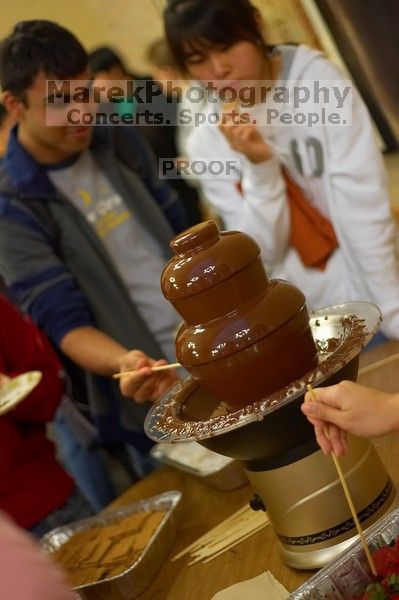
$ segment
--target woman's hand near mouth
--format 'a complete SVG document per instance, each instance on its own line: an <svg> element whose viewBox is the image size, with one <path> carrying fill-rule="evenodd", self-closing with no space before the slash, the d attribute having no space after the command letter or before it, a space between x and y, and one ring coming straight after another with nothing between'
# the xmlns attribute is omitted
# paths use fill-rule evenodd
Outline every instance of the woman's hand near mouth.
<svg viewBox="0 0 399 600"><path fill-rule="evenodd" d="M255 164L261 163L266 161L273 157L273 152L269 145L264 141L255 124L234 124L228 121L219 125L220 130L226 138L232 149L244 154L249 161Z"/></svg>

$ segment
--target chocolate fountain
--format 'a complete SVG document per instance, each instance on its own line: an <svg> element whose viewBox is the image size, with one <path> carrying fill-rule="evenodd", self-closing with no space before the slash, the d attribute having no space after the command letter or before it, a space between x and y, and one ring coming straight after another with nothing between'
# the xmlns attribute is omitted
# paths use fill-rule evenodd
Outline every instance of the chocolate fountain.
<svg viewBox="0 0 399 600"><path fill-rule="evenodd" d="M161 282L163 293L185 320L176 337L176 357L191 375L177 384L149 411L145 426L146 434L155 441L170 442L196 441L213 451L242 461L254 491L251 505L254 510L266 510L278 538L282 558L288 565L304 569L319 567L330 561L355 539L356 530L332 460L321 453L314 436L314 430L300 410L307 384L330 385L344 379L357 380L359 353L378 328L381 318L378 307L366 302L356 302L320 309L308 316L304 294L286 281L268 279L257 244L248 236L240 232L221 232L212 220L188 230L173 240L171 246L175 254L164 270ZM371 442L352 436L349 441L349 453L340 461L360 519L365 528L375 522L391 505L396 494L393 485Z"/></svg>

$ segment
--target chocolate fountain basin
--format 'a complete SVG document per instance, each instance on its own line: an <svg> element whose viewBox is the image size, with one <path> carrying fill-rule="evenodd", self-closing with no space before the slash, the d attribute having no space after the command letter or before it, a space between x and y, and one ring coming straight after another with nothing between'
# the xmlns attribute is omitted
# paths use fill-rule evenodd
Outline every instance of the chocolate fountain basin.
<svg viewBox="0 0 399 600"><path fill-rule="evenodd" d="M155 441L172 442L197 441L212 451L243 461L245 468L252 470L264 470L288 464L317 450L314 430L300 410L308 382L314 386L331 385L345 379L356 381L358 370L359 353L373 336L381 321L380 311L375 305L367 302L354 302L318 309L310 314L310 327L317 347L319 363L317 367L283 389L265 399L247 406L236 412L228 412L222 403L202 388L199 383L190 377L175 385L150 409L145 424L145 430L148 436Z"/></svg>
<svg viewBox="0 0 399 600"><path fill-rule="evenodd" d="M300 410L304 397L304 391L290 402L282 405L279 409L268 413L263 419L250 422L244 426L204 439L198 440L200 444L209 449L220 454L243 461L245 468L252 470L264 470L283 466L317 450L318 446L314 434L314 429ZM181 412L182 419L192 420L194 415L200 415L206 420L218 411L220 402L203 390L198 383L189 378L180 393L184 398L184 402ZM357 356L331 376L324 381L322 385L332 385L344 379L355 381L357 377L359 360Z"/></svg>

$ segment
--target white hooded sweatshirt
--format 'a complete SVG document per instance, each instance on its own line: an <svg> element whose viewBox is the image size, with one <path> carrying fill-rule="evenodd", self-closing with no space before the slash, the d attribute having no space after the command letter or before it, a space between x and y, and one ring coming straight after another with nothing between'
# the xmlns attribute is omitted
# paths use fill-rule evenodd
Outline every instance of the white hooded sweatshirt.
<svg viewBox="0 0 399 600"><path fill-rule="evenodd" d="M343 127L333 126L259 126L260 133L273 149L274 157L262 163L254 164L232 149L216 125L203 125L194 131L188 141L189 158L210 160L239 159L240 165L233 178L223 180L217 177L201 180L206 198L222 219L226 228L244 231L253 237L261 247L263 259L271 276L286 279L298 286L307 296L308 307L312 308L356 300L369 300L378 305L383 313L382 331L390 338L399 339L399 269L395 246L397 231L390 210L385 171L380 153L376 145L368 112L358 92L352 88L352 125ZM324 271L304 266L296 250L290 246L290 218L285 183L279 166L284 164L310 202L332 222L340 246L330 257ZM289 89L308 81L345 80L340 71L319 52L304 46L281 46L276 49L281 53L283 63L281 80ZM254 115L267 110L265 105L258 105L253 109Z"/></svg>

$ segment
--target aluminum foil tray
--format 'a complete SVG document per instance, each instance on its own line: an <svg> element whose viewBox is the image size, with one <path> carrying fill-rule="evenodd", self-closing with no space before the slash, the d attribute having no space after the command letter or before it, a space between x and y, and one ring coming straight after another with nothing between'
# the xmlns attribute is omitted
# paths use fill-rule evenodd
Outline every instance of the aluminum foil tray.
<svg viewBox="0 0 399 600"><path fill-rule="evenodd" d="M185 472L190 475L198 479L203 483L213 488L223 491L228 491L236 489L248 483L248 480L241 464L235 460L221 456L201 446L195 442L189 442L182 444L172 444L160 443L153 446L150 453L157 460L172 467ZM211 460L204 460L202 463L194 462L196 446L207 457L215 456L217 460L212 466ZM176 456L176 450L180 452ZM184 452L187 447L187 453Z"/></svg>
<svg viewBox="0 0 399 600"><path fill-rule="evenodd" d="M122 508L108 511L96 516L57 528L46 534L40 541L40 548L43 552L51 553L57 550L77 533L98 525L108 525L136 512L161 510L167 513L150 540L140 557L120 575L91 584L86 584L74 589L82 600L131 600L143 592L151 583L159 569L167 557L174 543L176 530L175 523L175 510L181 498L181 493L177 491L170 491L151 498L134 503Z"/></svg>
<svg viewBox="0 0 399 600"><path fill-rule="evenodd" d="M359 539L332 562L325 567L289 596L289 600L346 600L359 592L359 583L364 582L369 584L372 580L369 574L367 560ZM382 518L365 532L365 538L372 552L379 547L390 543L399 536L399 507Z"/></svg>

